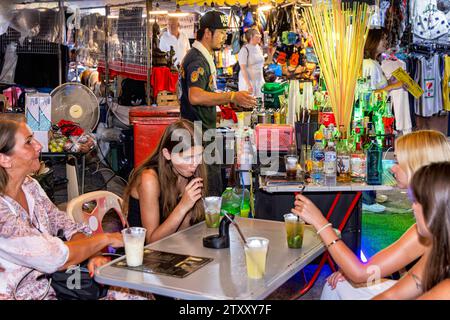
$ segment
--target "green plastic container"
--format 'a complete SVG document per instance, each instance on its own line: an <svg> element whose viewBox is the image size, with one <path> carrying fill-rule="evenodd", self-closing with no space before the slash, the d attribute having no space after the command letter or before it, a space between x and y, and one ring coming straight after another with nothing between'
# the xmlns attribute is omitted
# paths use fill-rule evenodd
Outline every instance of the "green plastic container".
<svg viewBox="0 0 450 320"><path fill-rule="evenodd" d="M245 188L243 189L240 187L234 187L234 192L239 196L240 200L240 216L242 217L249 218L250 209L250 194L249 190Z"/></svg>
<svg viewBox="0 0 450 320"><path fill-rule="evenodd" d="M221 212L221 216L224 216L224 211L228 214L236 215L239 216L241 211L241 200L240 196L236 194L233 188L229 187L223 192L222 197Z"/></svg>
<svg viewBox="0 0 450 320"><path fill-rule="evenodd" d="M284 95L287 87L287 83L265 83L262 88L261 90L264 95L264 105L265 109L271 108L272 109L279 109L280 107L280 101L279 96Z"/></svg>

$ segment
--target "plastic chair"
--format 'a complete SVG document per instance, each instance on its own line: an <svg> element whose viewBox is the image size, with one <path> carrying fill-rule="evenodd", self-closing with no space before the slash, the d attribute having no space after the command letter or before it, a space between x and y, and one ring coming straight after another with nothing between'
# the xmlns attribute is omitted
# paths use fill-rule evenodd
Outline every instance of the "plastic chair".
<svg viewBox="0 0 450 320"><path fill-rule="evenodd" d="M0 94L0 112L6 112L9 106L8 100L7 100L6 96L5 96L2 94Z"/></svg>
<svg viewBox="0 0 450 320"><path fill-rule="evenodd" d="M88 224L94 234L107 232L105 233L119 232L127 225L127 221L122 213L121 206L122 199L113 193L108 191L96 191L81 195L69 201L67 205L67 213L75 222Z"/></svg>

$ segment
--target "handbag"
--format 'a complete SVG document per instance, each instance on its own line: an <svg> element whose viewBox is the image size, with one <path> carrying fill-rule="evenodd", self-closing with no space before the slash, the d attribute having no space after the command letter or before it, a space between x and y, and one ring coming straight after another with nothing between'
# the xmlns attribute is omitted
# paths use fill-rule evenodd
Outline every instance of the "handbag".
<svg viewBox="0 0 450 320"><path fill-rule="evenodd" d="M43 274L37 277L36 280L47 279L48 281L48 286L44 295L39 300L44 300L49 291L50 287L52 287L58 300L97 300L105 297L108 291L109 286L104 285L97 283L94 279L90 277L87 267L87 260L82 263L65 271L59 271L49 274ZM23 282L35 269L32 269L19 281L14 290L14 299L18 301L16 293ZM64 232L61 228L56 236L65 242Z"/></svg>
<svg viewBox="0 0 450 320"><path fill-rule="evenodd" d="M109 288L109 286L99 284L92 278L91 278L87 269L87 261L76 267L69 269L66 271L58 271L51 274L45 274L40 276L48 279L50 284L55 292L58 300L98 300L106 296ZM74 272L67 272L72 270Z"/></svg>

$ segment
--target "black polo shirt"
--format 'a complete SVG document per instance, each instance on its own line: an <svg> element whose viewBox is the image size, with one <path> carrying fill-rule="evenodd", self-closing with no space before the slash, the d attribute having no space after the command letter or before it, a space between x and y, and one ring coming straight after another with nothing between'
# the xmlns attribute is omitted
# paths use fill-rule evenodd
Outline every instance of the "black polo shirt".
<svg viewBox="0 0 450 320"><path fill-rule="evenodd" d="M197 87L209 92L214 92L214 80L208 62L201 52L195 48L191 48L185 56L181 65L179 82L181 95L180 99L181 105L181 117L193 121L202 121L203 126L203 130L212 129L216 129L216 106L206 106L192 105L189 100L189 87Z"/></svg>

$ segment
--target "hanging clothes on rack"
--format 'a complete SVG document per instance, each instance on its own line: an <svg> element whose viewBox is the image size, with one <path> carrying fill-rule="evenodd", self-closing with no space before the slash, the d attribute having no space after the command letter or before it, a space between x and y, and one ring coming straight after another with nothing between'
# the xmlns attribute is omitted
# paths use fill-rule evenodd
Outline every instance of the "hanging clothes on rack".
<svg viewBox="0 0 450 320"><path fill-rule="evenodd" d="M436 54L429 58L425 56L418 56L418 66L415 79L424 90L425 92L420 99L415 100L415 111L417 115L424 117L430 117L440 112L443 108L442 86L441 85L442 77L440 69L440 56Z"/></svg>

